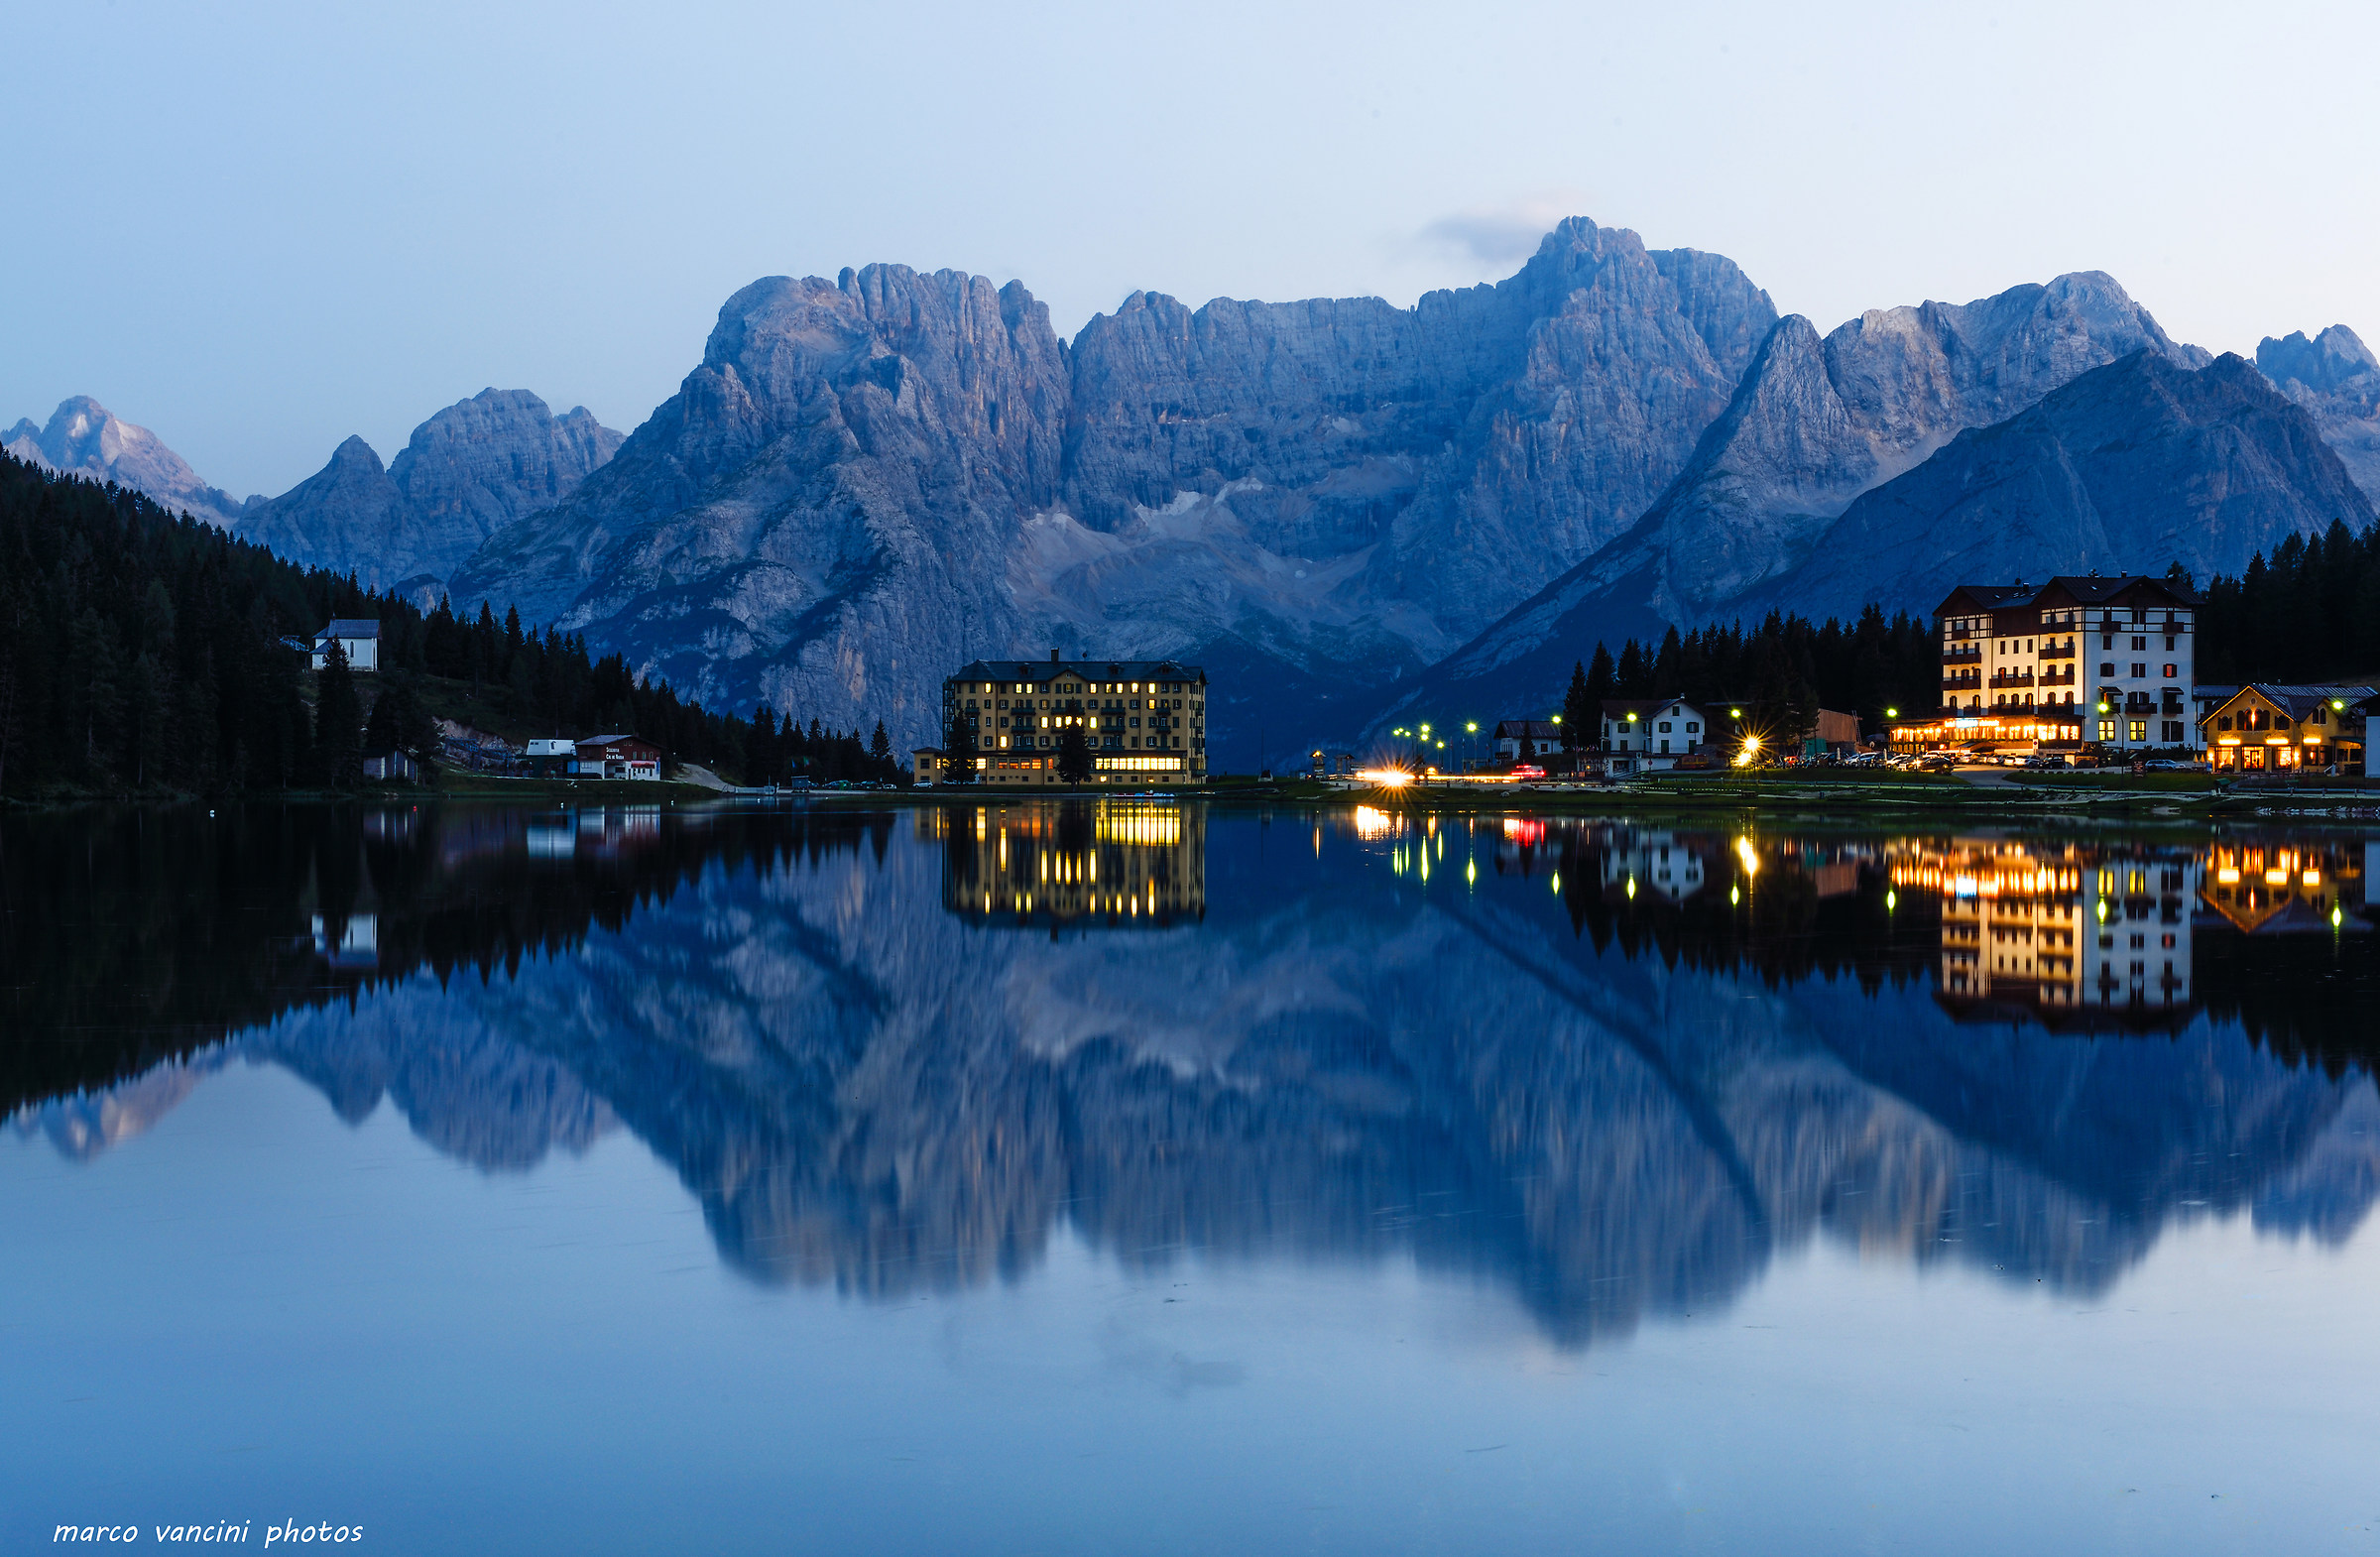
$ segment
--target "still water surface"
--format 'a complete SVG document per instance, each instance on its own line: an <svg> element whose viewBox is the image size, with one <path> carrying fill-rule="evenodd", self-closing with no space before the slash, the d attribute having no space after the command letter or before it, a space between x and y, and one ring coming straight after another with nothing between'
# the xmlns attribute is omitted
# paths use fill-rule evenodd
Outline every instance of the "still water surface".
<svg viewBox="0 0 2380 1557"><path fill-rule="evenodd" d="M58 1523L203 1522L362 1525L365 1552L2362 1552L2380 1549L2380 1245L2366 1223L2380 1184L2380 969L2365 892L2380 846L2351 831L1890 833L1089 801L877 812L442 809L110 813L0 824L8 1040L0 1056L0 1550L49 1550Z"/></svg>

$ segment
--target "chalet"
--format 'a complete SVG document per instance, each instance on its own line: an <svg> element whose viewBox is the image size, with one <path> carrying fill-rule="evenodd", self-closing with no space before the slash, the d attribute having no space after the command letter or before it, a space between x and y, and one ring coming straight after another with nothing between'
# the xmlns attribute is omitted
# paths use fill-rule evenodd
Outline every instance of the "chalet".
<svg viewBox="0 0 2380 1557"><path fill-rule="evenodd" d="M1606 768L1613 773L1666 770L1675 766L1678 758L1715 739L1711 722L1702 710L1677 698L1607 699L1602 705L1600 748L1607 757Z"/></svg>
<svg viewBox="0 0 2380 1557"><path fill-rule="evenodd" d="M579 778L643 780L657 780L660 777L660 749L631 734L615 734L582 739L574 743L573 773Z"/></svg>
<svg viewBox="0 0 2380 1557"><path fill-rule="evenodd" d="M1558 720L1506 719L1496 723L1491 740L1491 749L1498 760L1512 762L1530 761L1552 755L1561 750L1561 726Z"/></svg>
<svg viewBox="0 0 2380 1557"><path fill-rule="evenodd" d="M330 645L337 642L352 671L366 673L377 671L380 643L380 622L376 619L333 619L313 639L308 649L311 667L319 671L327 666Z"/></svg>
<svg viewBox="0 0 2380 1557"><path fill-rule="evenodd" d="M2237 773L2330 770L2343 775L2361 774L2366 766L2365 712L2375 692L2368 686L2249 683L2215 705L2203 716L2202 735L2215 771Z"/></svg>

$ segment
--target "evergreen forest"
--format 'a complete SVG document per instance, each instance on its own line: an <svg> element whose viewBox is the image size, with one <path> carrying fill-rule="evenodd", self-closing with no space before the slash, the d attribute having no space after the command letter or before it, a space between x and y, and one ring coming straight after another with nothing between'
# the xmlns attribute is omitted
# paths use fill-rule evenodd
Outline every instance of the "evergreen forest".
<svg viewBox="0 0 2380 1557"><path fill-rule="evenodd" d="M90 483L0 454L0 795L23 797L84 793L229 793L356 786L365 755L401 749L434 769L441 759L440 718L504 735L634 733L661 748L666 767L697 762L735 782L896 778L887 732L835 731L763 706L750 717L710 711L660 681L636 677L618 655L592 659L581 637L523 629L517 613L456 615L444 600L430 610L325 570L302 568L112 483ZM324 671L309 670L305 645L334 617L380 621L380 673L354 674L335 657Z"/></svg>

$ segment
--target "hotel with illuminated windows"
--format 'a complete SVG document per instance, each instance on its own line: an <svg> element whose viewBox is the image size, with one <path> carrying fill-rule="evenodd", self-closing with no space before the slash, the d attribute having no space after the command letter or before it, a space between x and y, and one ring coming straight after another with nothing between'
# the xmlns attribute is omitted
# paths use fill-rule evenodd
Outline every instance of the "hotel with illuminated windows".
<svg viewBox="0 0 2380 1557"><path fill-rule="evenodd" d="M1208 683L1203 667L1168 661L1064 661L1053 649L1048 661L974 661L944 681L942 731L960 722L974 735L977 778L990 783L1056 784L1058 747L1068 727L1082 728L1093 754L1093 783L1131 787L1206 782L1208 774ZM915 751L915 780L923 785L950 781L950 757L938 747Z"/></svg>
<svg viewBox="0 0 2380 1557"><path fill-rule="evenodd" d="M1897 724L1890 737L1896 750L1913 751L1972 743L2005 752L2077 750L2088 742L2110 751L2199 748L2201 741L2194 701L2197 595L2171 581L2143 575L2054 577L2043 584L1961 585L1939 605L1943 696L1940 717Z"/></svg>

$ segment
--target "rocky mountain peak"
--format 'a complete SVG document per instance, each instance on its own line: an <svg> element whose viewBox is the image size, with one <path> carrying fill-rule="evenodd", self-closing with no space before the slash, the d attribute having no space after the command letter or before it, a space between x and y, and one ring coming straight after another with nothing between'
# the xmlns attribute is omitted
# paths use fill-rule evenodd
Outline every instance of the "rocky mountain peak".
<svg viewBox="0 0 2380 1557"><path fill-rule="evenodd" d="M415 429L405 449L388 466L360 435L342 441L322 470L275 500L260 502L239 523L242 534L295 560L356 574L377 587L403 587L419 598L435 599L449 574L496 530L564 499L619 449L623 435L601 426L583 407L555 419L543 400L529 391L489 389L438 412Z"/></svg>
<svg viewBox="0 0 2380 1557"><path fill-rule="evenodd" d="M2277 383L2295 382L2319 393L2334 391L2363 374L2380 371L2380 361L2348 326L2335 323L2311 340L2301 331L2281 338L2265 337L2257 347L2256 362L2259 369Z"/></svg>
<svg viewBox="0 0 2380 1557"><path fill-rule="evenodd" d="M74 396L60 402L45 425L37 430L29 419L21 419L2 441L9 453L58 471L110 482L145 493L165 507L219 525L231 525L243 511L242 503L200 479L187 463L148 429L122 420L89 396Z"/></svg>

